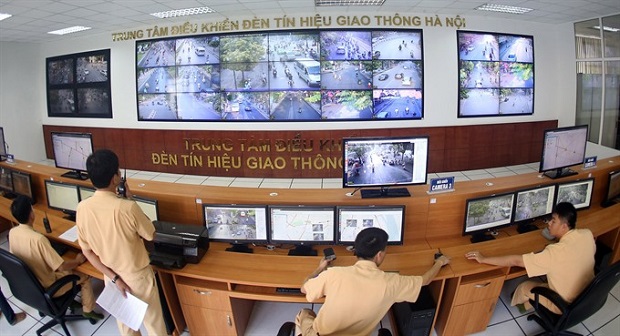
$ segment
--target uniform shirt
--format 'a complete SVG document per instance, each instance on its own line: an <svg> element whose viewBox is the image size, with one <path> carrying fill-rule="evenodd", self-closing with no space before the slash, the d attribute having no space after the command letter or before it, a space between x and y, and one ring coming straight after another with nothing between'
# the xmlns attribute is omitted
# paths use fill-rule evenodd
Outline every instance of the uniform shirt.
<svg viewBox="0 0 620 336"><path fill-rule="evenodd" d="M44 288L48 288L58 279L71 272L55 272L61 266L64 261L52 247L47 237L36 231L29 225L21 224L10 230L9 237L9 251L27 264Z"/></svg>
<svg viewBox="0 0 620 336"><path fill-rule="evenodd" d="M83 250L90 249L98 256L103 264L110 268L122 278L129 278L148 267L150 260L142 239L150 240L154 238L155 228L151 221L142 211L135 201L117 197L113 192L97 190L93 196L79 203L77 210L76 221L78 232L78 242Z"/></svg>
<svg viewBox="0 0 620 336"><path fill-rule="evenodd" d="M549 288L555 291L565 300L570 303L589 285L594 278L594 256L596 248L594 239L591 231L587 229L572 229L562 236L558 243L548 245L542 252L523 255L524 264L529 277L546 275Z"/></svg>
<svg viewBox="0 0 620 336"><path fill-rule="evenodd" d="M332 267L322 272L318 277L308 280L303 286L306 292L307 301L314 301L325 296L325 301L314 321L313 329L321 335L328 335L334 333L341 335L369 335L376 327L393 303L402 301L415 302L422 286L423 278L419 276L403 276L393 273L386 273L379 269L373 261L365 260L358 260L355 265L347 267Z"/></svg>

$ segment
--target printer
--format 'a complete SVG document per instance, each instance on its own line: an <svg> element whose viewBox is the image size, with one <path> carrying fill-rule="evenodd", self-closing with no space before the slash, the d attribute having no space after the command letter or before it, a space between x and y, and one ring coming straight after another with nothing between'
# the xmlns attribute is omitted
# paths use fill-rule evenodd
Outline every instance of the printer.
<svg viewBox="0 0 620 336"><path fill-rule="evenodd" d="M197 225L180 224L176 223L161 221L153 221L156 230L153 255L168 255L172 257L182 257L185 262L197 264L207 251L209 247L208 231L206 227Z"/></svg>

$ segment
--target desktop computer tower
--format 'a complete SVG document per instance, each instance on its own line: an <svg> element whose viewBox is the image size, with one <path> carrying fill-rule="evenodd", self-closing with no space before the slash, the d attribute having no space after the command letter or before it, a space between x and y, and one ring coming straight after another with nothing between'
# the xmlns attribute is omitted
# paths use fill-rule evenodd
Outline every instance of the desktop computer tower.
<svg viewBox="0 0 620 336"><path fill-rule="evenodd" d="M420 294L416 302L412 303L406 302L395 303L392 307L392 310L398 331L399 335L404 336L426 336L431 335L431 330L436 310L436 306L434 301L427 286L423 286L421 290Z"/></svg>

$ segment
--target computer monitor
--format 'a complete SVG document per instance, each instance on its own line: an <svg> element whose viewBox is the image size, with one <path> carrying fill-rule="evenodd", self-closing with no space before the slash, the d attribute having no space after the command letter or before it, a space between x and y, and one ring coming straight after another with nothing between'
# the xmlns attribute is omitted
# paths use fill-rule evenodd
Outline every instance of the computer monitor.
<svg viewBox="0 0 620 336"><path fill-rule="evenodd" d="M51 133L55 164L57 168L70 169L70 171L61 176L65 177L83 180L88 178L86 173L86 160L93 151L92 135L89 133L54 132Z"/></svg>
<svg viewBox="0 0 620 336"><path fill-rule="evenodd" d="M13 183L12 178L11 169L6 168L4 167L0 167L0 191L2 191L4 196L8 198L11 198L11 196L14 196L13 191Z"/></svg>
<svg viewBox="0 0 620 336"><path fill-rule="evenodd" d="M328 245L336 243L335 234L335 207L331 206L269 206L269 214L271 230L270 243L294 244L296 248L289 250L289 255L303 255L308 256L317 255L317 251L312 248L312 245Z"/></svg>
<svg viewBox="0 0 620 336"><path fill-rule="evenodd" d="M381 206L337 206L338 224L338 235L337 240L338 244L347 245L353 245L357 234L364 229L370 227L375 227L380 228L388 233L388 245L403 245L404 219L405 205L383 205Z"/></svg>
<svg viewBox="0 0 620 336"><path fill-rule="evenodd" d="M516 193L516 198L514 214L514 222L518 225L517 230L520 234L538 229L533 223L536 219L548 216L552 213L554 203L556 186L554 185L545 185L521 190Z"/></svg>
<svg viewBox="0 0 620 336"><path fill-rule="evenodd" d="M471 235L471 242L476 243L482 241L494 239L493 235L487 235L488 232L494 233L498 228L510 225L513 219L513 205L515 198L515 193L506 193L470 199L466 200L465 217L463 235Z"/></svg>
<svg viewBox="0 0 620 336"><path fill-rule="evenodd" d="M91 197L95 193L96 189L94 188L83 186L79 185L81 186L78 186L80 198L80 201L82 201Z"/></svg>
<svg viewBox="0 0 620 336"><path fill-rule="evenodd" d="M13 192L17 195L23 195L28 197L31 199L31 203L34 204L35 202L34 194L32 188L32 179L29 173L17 171L14 170L11 172L13 184Z"/></svg>
<svg viewBox="0 0 620 336"><path fill-rule="evenodd" d="M568 167L584 163L588 132L588 125L579 126L560 128L548 130L544 132L542 155L540 162L539 172L553 179L569 176L577 174L576 172L568 168Z"/></svg>
<svg viewBox="0 0 620 336"><path fill-rule="evenodd" d="M575 181L557 184L557 194L555 204L563 202L568 202L574 205L577 210L589 208L591 204L592 192L593 192L594 178L578 180Z"/></svg>
<svg viewBox="0 0 620 336"><path fill-rule="evenodd" d="M1 161L5 160L7 155L7 151L3 127L0 127L0 161Z"/></svg>
<svg viewBox="0 0 620 336"><path fill-rule="evenodd" d="M412 137L376 138L343 138L343 188L381 187L378 189L361 189L361 198L411 196L407 188L389 188L393 186L401 186L419 184L425 184L427 180L427 166L429 146L429 138L425 136L410 136Z"/></svg>
<svg viewBox="0 0 620 336"><path fill-rule="evenodd" d="M620 201L620 170L618 171L613 171L609 173L608 178L607 190L605 194L605 197L602 203L602 207L607 207L617 203Z"/></svg>
<svg viewBox="0 0 620 336"><path fill-rule="evenodd" d="M52 209L59 210L66 214L66 218L74 221L76 213L77 206L80 200L79 197L79 190L77 185L63 183L49 180L45 180L45 185L48 207Z"/></svg>
<svg viewBox="0 0 620 336"><path fill-rule="evenodd" d="M138 205L151 221L155 221L160 219L159 218L158 201L155 199L146 198L134 195L133 198Z"/></svg>
<svg viewBox="0 0 620 336"><path fill-rule="evenodd" d="M268 229L267 206L263 205L227 204L203 204L204 224L208 231L210 240L228 243L232 245L227 251L251 253L254 251L247 245L253 243L268 243Z"/></svg>

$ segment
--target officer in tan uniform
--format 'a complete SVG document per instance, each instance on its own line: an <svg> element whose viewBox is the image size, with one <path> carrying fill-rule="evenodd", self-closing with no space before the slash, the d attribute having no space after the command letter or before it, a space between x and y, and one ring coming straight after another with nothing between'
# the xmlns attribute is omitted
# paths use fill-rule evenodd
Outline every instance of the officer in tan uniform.
<svg viewBox="0 0 620 336"><path fill-rule="evenodd" d="M88 157L86 164L89 176L96 190L93 196L81 202L77 208L76 222L78 230L78 241L84 254L91 264L104 274L106 285L115 285L124 295L128 292L147 303L148 307L143 323L149 335L167 335L163 319L163 314L155 278L143 240L152 241L156 232L153 224L131 197L131 193L127 187L127 198L117 196L116 189L121 181L118 158L114 152L106 149L96 151ZM117 321L121 335L140 335L140 331L134 331L127 326Z"/></svg>
<svg viewBox="0 0 620 336"><path fill-rule="evenodd" d="M96 303L89 276L76 272L71 271L87 259L80 253L72 260L64 260L52 247L47 237L34 230L32 226L35 220L35 216L29 197L20 195L11 203L11 213L20 224L9 231L9 248L12 253L28 265L44 288L48 288L57 280L69 274L74 274L80 276L81 294L82 300L83 316L95 320L101 319L105 316L94 311ZM57 292L56 296L64 295L71 287L70 283Z"/></svg>
<svg viewBox="0 0 620 336"><path fill-rule="evenodd" d="M525 312L533 307L529 304L529 299L534 299L534 295L530 292L532 288L539 286L547 287L558 293L564 300L570 303L583 291L594 278L594 256L596 248L592 232L588 229L576 229L577 211L571 203L563 202L557 204L553 210L552 218L548 225L550 234L560 240L556 243L548 245L544 250L538 253L532 253L521 255L512 255L493 257L486 257L477 251L467 252L466 258L475 260L481 263L506 267L513 266L525 267L529 278L546 275L547 283L534 279L530 279L520 284L516 289L510 305L518 307L520 311ZM545 298L541 297L541 303L550 310L556 313L560 313L559 309Z"/></svg>

